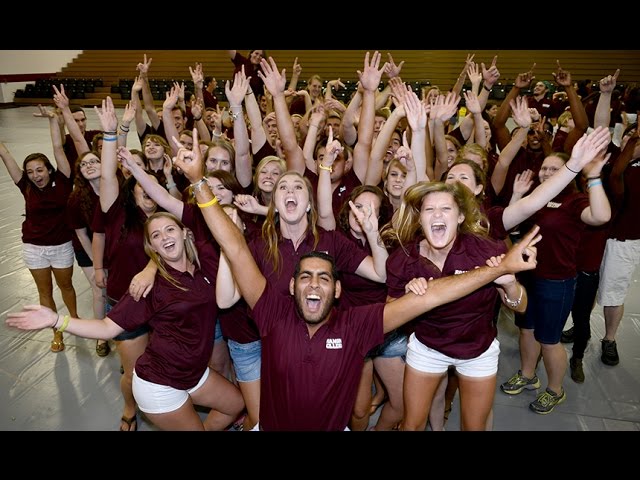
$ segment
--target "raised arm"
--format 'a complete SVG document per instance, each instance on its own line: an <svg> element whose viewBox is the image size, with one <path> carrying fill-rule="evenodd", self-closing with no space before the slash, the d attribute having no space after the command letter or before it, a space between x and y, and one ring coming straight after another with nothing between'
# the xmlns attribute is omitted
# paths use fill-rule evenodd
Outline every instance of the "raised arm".
<svg viewBox="0 0 640 480"><path fill-rule="evenodd" d="M516 99L522 89L527 88L535 77L532 73L536 65L535 62L530 71L518 74L515 80L515 83L512 89L507 93L506 97L500 106L493 122L494 129L496 136L496 143L499 149L501 150L508 144L511 139L510 133L506 125L508 119L511 111L510 107L511 101Z"/></svg>
<svg viewBox="0 0 640 480"><path fill-rule="evenodd" d="M137 104L134 102L128 102L125 106L125 110L122 117L120 125L118 129L117 146L120 147L126 147L128 134L130 130L130 125L133 120L137 114Z"/></svg>
<svg viewBox="0 0 640 480"><path fill-rule="evenodd" d="M428 166L428 162L426 154L426 143L428 138L426 129L427 121L427 113L424 105L413 91L409 88L404 100L404 106L406 113L408 123L412 133L411 138L411 152L413 160L414 168L408 171L403 192L411 185L419 181L429 181L430 178L427 172ZM403 146L407 147L406 130L403 135ZM409 178L411 173L413 173L413 178Z"/></svg>
<svg viewBox="0 0 640 480"><path fill-rule="evenodd" d="M193 184L197 184L194 188L196 199L206 222L214 237L227 257L234 278L242 295L250 308L254 307L266 287L266 280L259 269L247 245L243 235L217 202L206 181L200 179L203 166L203 161L196 129L193 133L194 146L192 150L180 148L174 165L182 170L187 178Z"/></svg>
<svg viewBox="0 0 640 480"><path fill-rule="evenodd" d="M91 150L79 127L74 118L69 106L69 100L65 92L64 87L61 83L59 91L54 84L53 86L54 92L53 99L55 104L58 108L63 116L64 122L73 142L78 155L80 155ZM64 137L63 132L58 128L58 135L63 139Z"/></svg>
<svg viewBox="0 0 640 480"><path fill-rule="evenodd" d="M616 85L617 78L621 70L617 69L614 75L609 75L601 79L599 83L599 87L600 94L594 116L594 128L600 126L604 126L608 127L610 125L611 111L611 103L612 93Z"/></svg>
<svg viewBox="0 0 640 480"><path fill-rule="evenodd" d="M154 100L151 91L148 79L148 72L152 61L152 57L147 60L146 54L144 54L143 62L139 63L136 68L140 72L139 77L142 82L142 94L144 105L144 109L150 121L153 128L157 130L160 124L160 119L155 109Z"/></svg>
<svg viewBox="0 0 640 480"><path fill-rule="evenodd" d="M101 167L100 190L99 199L102 212L107 212L119 195L119 185L117 177L117 163L116 150L117 148L115 135L111 136L105 134L101 156ZM112 99L109 95L105 100L102 101L101 110L96 106L94 109L100 121L103 131L108 132L115 132L117 128L118 123Z"/></svg>
<svg viewBox="0 0 640 480"><path fill-rule="evenodd" d="M563 86L567 95L574 124L574 128L567 136L564 146L564 151L569 154L576 143L588 129L589 123L585 108L578 95L573 85L570 72L563 69L557 60L558 69L553 75L558 85ZM607 122L606 126L610 125ZM615 87L615 79L614 84Z"/></svg>
<svg viewBox="0 0 640 480"><path fill-rule="evenodd" d="M458 77L456 82L451 89L451 91L459 96L461 94L464 84L466 80L467 74L469 67L473 62L473 58L475 57L475 54L467 54L467 59L466 57L465 63L461 72Z"/></svg>
<svg viewBox="0 0 640 480"><path fill-rule="evenodd" d="M233 119L234 145L236 154L235 159L235 174L238 181L243 188L248 187L252 181L252 158L250 154L250 146L247 128L245 121L242 105L249 83L250 79L246 77L243 66L241 70L235 74L234 79L233 86L231 87L228 80L225 85L225 91L227 99L229 103L230 114Z"/></svg>
<svg viewBox="0 0 640 480"><path fill-rule="evenodd" d="M0 141L0 156L10 176L15 184L16 184L21 180L23 172L22 170L15 160L13 156L6 147L4 143Z"/></svg>
<svg viewBox="0 0 640 480"><path fill-rule="evenodd" d="M245 106L251 129L251 149L253 154L255 154L263 147L267 140L267 135L264 128L262 115L256 98L250 86L249 86L245 95Z"/></svg>
<svg viewBox="0 0 640 480"><path fill-rule="evenodd" d="M55 113L52 112L52 116L49 117L50 134L52 141L53 150L57 168L60 172L68 178L71 176L71 168L63 147L60 131L60 124Z"/></svg>
<svg viewBox="0 0 640 480"><path fill-rule="evenodd" d="M504 275L534 269L537 263L536 259L537 253L535 245L541 238L538 232L540 227L536 226L524 236L522 240L512 247L497 266L483 266L458 275L451 275L428 281L425 295L417 295L413 292L406 294L398 299L385 305L383 320L385 333L395 329L414 318L441 305L448 303L463 297Z"/></svg>
<svg viewBox="0 0 640 480"><path fill-rule="evenodd" d="M610 140L609 128L599 127L588 135L584 135L574 146L571 157L562 168L532 191L529 195L506 207L503 213L503 222L506 230L513 228L542 208L555 197L575 178L576 174L588 165L589 176L599 176L602 167L606 161L605 159L591 165L590 164L600 153L605 151ZM601 201L598 194L595 201ZM604 193L603 188L598 188Z"/></svg>
<svg viewBox="0 0 640 480"><path fill-rule="evenodd" d="M266 89L270 92L273 97L274 109L276 116L276 120L280 138L286 157L287 168L296 171L301 174L304 174L305 168L305 162L303 153L297 141L294 128L285 99L284 90L286 83L285 68L280 73L273 57L269 57L269 61L263 58L261 61L261 71L258 71L258 75L263 81Z"/></svg>
<svg viewBox="0 0 640 480"><path fill-rule="evenodd" d="M333 138L333 129L329 126L329 134L324 157L319 166L318 173L317 198L318 218L317 224L326 230L336 230L336 221L332 206L332 193L331 176L333 164L336 158L343 150L341 143Z"/></svg>

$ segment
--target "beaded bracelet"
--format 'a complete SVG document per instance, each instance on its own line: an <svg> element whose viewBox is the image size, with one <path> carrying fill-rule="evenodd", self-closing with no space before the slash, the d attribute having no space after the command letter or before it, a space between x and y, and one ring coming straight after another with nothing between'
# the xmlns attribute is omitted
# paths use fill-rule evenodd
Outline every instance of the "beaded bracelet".
<svg viewBox="0 0 640 480"><path fill-rule="evenodd" d="M514 301L508 298L506 293L505 291L504 298L505 302L509 307L513 309L517 308L520 304L522 300L524 288L520 285L519 284L520 293L518 299Z"/></svg>

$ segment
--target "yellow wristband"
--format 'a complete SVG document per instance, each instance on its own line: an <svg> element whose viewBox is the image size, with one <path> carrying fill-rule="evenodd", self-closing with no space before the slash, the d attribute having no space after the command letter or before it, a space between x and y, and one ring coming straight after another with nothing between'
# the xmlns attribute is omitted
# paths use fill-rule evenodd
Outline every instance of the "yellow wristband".
<svg viewBox="0 0 640 480"><path fill-rule="evenodd" d="M65 330L68 326L70 320L70 316L68 314L64 316L63 321L63 322L60 328L58 328L58 332L61 333L65 331Z"/></svg>
<svg viewBox="0 0 640 480"><path fill-rule="evenodd" d="M214 196L213 199L208 202L203 204L199 203L197 203L197 206L200 208L204 208L212 206L218 203L218 200L216 196Z"/></svg>
<svg viewBox="0 0 640 480"><path fill-rule="evenodd" d="M332 166L326 167L328 166L325 166L321 163L318 164L319 168L330 172L331 174L333 171L333 170Z"/></svg>

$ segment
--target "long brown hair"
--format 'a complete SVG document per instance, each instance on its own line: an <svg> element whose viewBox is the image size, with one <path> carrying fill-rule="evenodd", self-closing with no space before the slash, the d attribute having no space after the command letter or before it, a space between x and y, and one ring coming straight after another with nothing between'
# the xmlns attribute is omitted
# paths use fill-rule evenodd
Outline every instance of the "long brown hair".
<svg viewBox="0 0 640 480"><path fill-rule="evenodd" d="M159 218L166 218L174 222L183 232L186 228L180 220L172 214L167 212L156 212L148 217L144 225L144 248L145 252L158 267L158 274L180 290L187 291L188 289L184 287L173 277L168 272L165 263L161 256L153 250L150 239L149 226L152 221ZM186 235L184 240L187 259L192 263L196 264L200 269L200 265L197 250L190 236Z"/></svg>
<svg viewBox="0 0 640 480"><path fill-rule="evenodd" d="M295 176L302 180L307 188L310 208L307 214L308 228L311 232L314 238L313 250L319 242L319 232L317 228L318 215L315 205L315 198L312 185L308 179L297 172L292 170L288 170L281 175L274 186L273 192L266 217L262 227L262 235L267 247L266 258L272 262L274 272L280 272L282 263L278 246L281 236L279 225L279 214L276 210L275 201L275 194L282 180L288 176Z"/></svg>

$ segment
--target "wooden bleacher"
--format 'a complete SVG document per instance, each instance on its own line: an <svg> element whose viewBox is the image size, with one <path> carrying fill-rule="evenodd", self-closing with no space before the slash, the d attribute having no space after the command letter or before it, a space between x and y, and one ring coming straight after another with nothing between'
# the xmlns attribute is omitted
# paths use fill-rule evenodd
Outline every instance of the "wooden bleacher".
<svg viewBox="0 0 640 480"><path fill-rule="evenodd" d="M98 105L107 95L111 95L116 107L124 107L129 98L125 87L125 98L121 98L120 89L121 81L132 81L137 74L136 66L143 58L144 54L153 59L148 78L160 81L160 85L173 81L191 81L189 66L194 66L196 62L202 63L205 75L213 75L218 81L218 98L224 98L224 82L231 79L233 67L226 50L86 50L56 74L52 82L83 79L100 79L103 86L94 86L92 92L83 92L83 98L71 98L71 103L86 106ZM570 72L574 81L590 79L593 83L620 68L619 84L640 83L640 50L479 50L475 52L475 61L489 64L494 55L498 55L498 65L501 75L500 81L504 86L512 83L518 73L529 70L534 62L536 79L553 81L552 72L556 71L556 59ZM267 54L274 57L280 69L286 68L288 78L296 56L303 69L300 80L306 80L313 74L319 74L325 81L339 78L344 82L348 80L355 84L357 80L357 70L362 70L365 50L268 50ZM446 90L454 84L464 64L468 52L460 50L390 50L395 62L405 61L402 71L403 80L416 86L430 83ZM38 98L16 98L14 104L23 105L52 104L51 96ZM157 106L162 104L164 97L154 99ZM240 51L246 56L249 51ZM383 61L387 58L384 50Z"/></svg>

